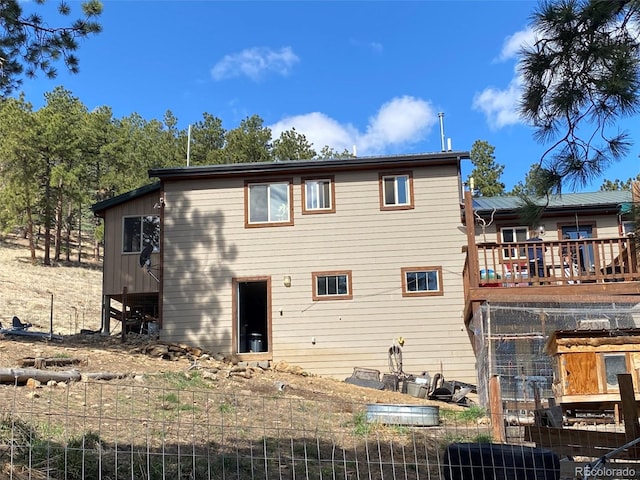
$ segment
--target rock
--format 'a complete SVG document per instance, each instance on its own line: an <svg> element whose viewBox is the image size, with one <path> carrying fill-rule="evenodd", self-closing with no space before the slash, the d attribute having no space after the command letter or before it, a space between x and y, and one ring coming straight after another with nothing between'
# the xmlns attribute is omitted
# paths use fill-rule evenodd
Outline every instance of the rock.
<svg viewBox="0 0 640 480"><path fill-rule="evenodd" d="M30 389L33 389L40 388L42 384L41 383L41 382L35 379L31 378L29 378L26 383L26 387Z"/></svg>

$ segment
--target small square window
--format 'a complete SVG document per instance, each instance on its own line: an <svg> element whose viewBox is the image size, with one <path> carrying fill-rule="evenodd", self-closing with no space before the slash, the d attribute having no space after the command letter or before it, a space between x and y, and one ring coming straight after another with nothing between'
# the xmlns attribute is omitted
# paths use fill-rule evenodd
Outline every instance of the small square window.
<svg viewBox="0 0 640 480"><path fill-rule="evenodd" d="M144 216L131 216L123 217L123 243L122 249L123 253L140 253L146 245L152 245L154 254L159 252L160 232L160 217L157 215L148 215Z"/></svg>
<svg viewBox="0 0 640 480"><path fill-rule="evenodd" d="M443 295L442 280L442 267L412 267L402 268L402 276L403 296L407 297L414 296L434 296Z"/></svg>
<svg viewBox="0 0 640 480"><path fill-rule="evenodd" d="M345 271L343 272L318 272L312 273L313 292L312 296L313 300L329 300L352 299L351 280L351 271Z"/></svg>
<svg viewBox="0 0 640 480"><path fill-rule="evenodd" d="M335 198L334 176L323 178L302 178L302 214L327 213L335 213L334 196Z"/></svg>
<svg viewBox="0 0 640 480"><path fill-rule="evenodd" d="M383 210L389 210L410 209L414 208L413 197L413 182L411 173L396 173L380 175L380 208Z"/></svg>
<svg viewBox="0 0 640 480"><path fill-rule="evenodd" d="M245 226L253 226L293 225L291 205L291 180L282 180L265 183L257 183L247 182L245 185Z"/></svg>

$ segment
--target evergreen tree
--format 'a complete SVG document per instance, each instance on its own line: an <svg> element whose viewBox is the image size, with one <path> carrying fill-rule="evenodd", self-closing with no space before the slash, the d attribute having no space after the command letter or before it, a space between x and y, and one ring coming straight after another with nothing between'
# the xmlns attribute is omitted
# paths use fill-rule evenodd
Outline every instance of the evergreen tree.
<svg viewBox="0 0 640 480"><path fill-rule="evenodd" d="M19 86L22 81L20 77L24 74L30 78L35 77L39 70L49 78L56 78L57 72L54 63L62 58L70 73L79 73L79 61L75 54L79 46L78 40L100 32L102 27L97 21L102 11L102 3L98 0L88 0L81 4L84 17L76 20L67 26L52 26L52 20L46 21L37 13L24 14L24 9L34 9L33 5L45 4L45 0L38 0L34 3L24 2L20 0L0 0L0 97L6 96ZM66 2L60 1L57 12L64 17L70 15L71 9Z"/></svg>
<svg viewBox="0 0 640 480"><path fill-rule="evenodd" d="M505 167L497 163L494 156L495 148L487 142L482 140L478 140L474 142L470 151L470 159L474 167L467 180L467 184L470 184L470 179L473 178L474 188L473 195L488 196L498 196L504 194L505 186L500 180Z"/></svg>
<svg viewBox="0 0 640 480"><path fill-rule="evenodd" d="M283 131L278 139L274 140L272 148L272 154L275 159L283 161L290 160L302 160L314 158L316 154L311 145L303 134L299 134L293 127L291 130Z"/></svg>
<svg viewBox="0 0 640 480"><path fill-rule="evenodd" d="M533 27L538 36L537 42L521 52L520 74L525 81L520 113L535 127L535 139L550 145L540 161L540 166L543 170L544 187L547 191L560 193L565 182L574 187L584 186L600 175L610 163L622 159L628 153L631 143L628 133L618 131L615 125L619 118L636 114L640 105L639 56L640 48L634 28L640 18L640 3L634 0L609 1L591 0L557 0L543 2L533 16Z"/></svg>

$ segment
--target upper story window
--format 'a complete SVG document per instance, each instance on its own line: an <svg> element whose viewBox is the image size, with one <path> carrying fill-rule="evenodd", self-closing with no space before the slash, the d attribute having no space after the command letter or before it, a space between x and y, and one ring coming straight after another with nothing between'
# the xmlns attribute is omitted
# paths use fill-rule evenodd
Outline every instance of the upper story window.
<svg viewBox="0 0 640 480"><path fill-rule="evenodd" d="M145 246L149 244L153 246L153 252L159 252L160 240L160 217L157 215L147 215L145 216L127 216L123 218L123 244L122 251L125 253L140 253Z"/></svg>
<svg viewBox="0 0 640 480"><path fill-rule="evenodd" d="M330 176L323 178L302 178L302 214L319 213L336 213L334 200L335 196L334 177Z"/></svg>
<svg viewBox="0 0 640 480"><path fill-rule="evenodd" d="M512 226L508 227L503 227L500 229L501 239L501 243L521 243L526 242L528 235L528 228L525 226ZM503 257L506 259L528 259L525 246L520 248L505 248L503 251Z"/></svg>
<svg viewBox="0 0 640 480"><path fill-rule="evenodd" d="M292 181L288 179L268 182L246 182L245 187L245 225L249 227L281 225L293 225L293 217L291 201L291 189Z"/></svg>
<svg viewBox="0 0 640 480"><path fill-rule="evenodd" d="M341 272L318 272L312 273L313 291L313 300L325 300L352 299L351 274L350 270Z"/></svg>
<svg viewBox="0 0 640 480"><path fill-rule="evenodd" d="M430 296L443 295L442 280L442 267L431 266L429 267L407 267L401 269L403 289L402 296Z"/></svg>
<svg viewBox="0 0 640 480"><path fill-rule="evenodd" d="M413 195L413 188L412 173L405 173L380 174L380 206L381 210L387 210L410 209L414 208Z"/></svg>

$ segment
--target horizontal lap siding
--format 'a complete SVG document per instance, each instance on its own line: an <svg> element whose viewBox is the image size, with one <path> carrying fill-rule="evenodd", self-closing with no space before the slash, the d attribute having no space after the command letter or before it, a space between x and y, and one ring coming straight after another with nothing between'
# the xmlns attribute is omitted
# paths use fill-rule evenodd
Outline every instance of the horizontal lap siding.
<svg viewBox="0 0 640 480"><path fill-rule="evenodd" d="M231 280L235 277L270 276L272 280L272 349L274 361L285 360L315 373L340 377L348 376L355 367L375 368L387 372L387 351L393 339L402 336L407 342L403 350L405 371L414 373L443 371L447 378L475 381L474 360L468 337L462 326L463 293L461 275L464 257L461 250L466 238L461 225L457 181L455 168L433 167L413 172L415 209L403 211L379 211L378 172L335 174L336 214L301 215L300 177L294 177L294 227L244 228L244 183L241 179L212 182L170 183L165 186L164 334L176 339L193 341L216 351L230 352L232 321ZM445 296L402 298L401 267L442 266ZM353 300L314 301L312 297L312 271L352 271ZM284 274L292 277L292 287L285 288L282 282Z"/></svg>

